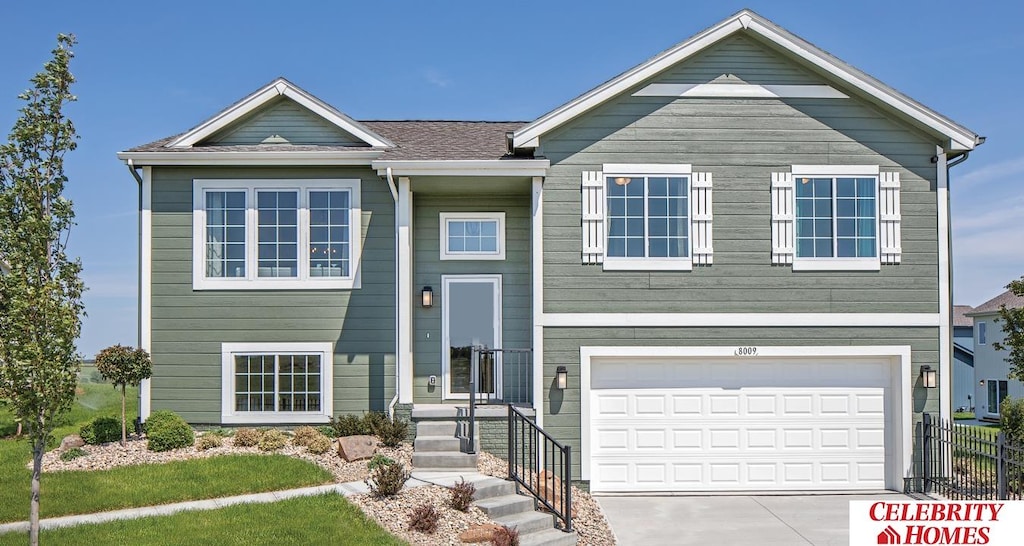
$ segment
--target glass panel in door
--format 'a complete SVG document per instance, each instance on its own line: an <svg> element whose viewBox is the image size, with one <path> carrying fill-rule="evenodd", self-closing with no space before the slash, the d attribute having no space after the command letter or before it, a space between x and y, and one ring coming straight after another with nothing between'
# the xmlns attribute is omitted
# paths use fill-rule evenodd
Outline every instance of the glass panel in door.
<svg viewBox="0 0 1024 546"><path fill-rule="evenodd" d="M987 380L988 394L988 414L999 415L1001 403L1008 393L1008 382L1004 380Z"/></svg>
<svg viewBox="0 0 1024 546"><path fill-rule="evenodd" d="M472 356L472 350L474 346L494 348L498 342L498 330L496 304L497 281L492 279L470 280L459 280L449 279L446 284L445 299L445 310L448 325L447 338L450 390L451 394L468 394L470 390L470 376ZM493 395L497 390L496 379L497 375L495 358L485 355L480 358L478 392Z"/></svg>

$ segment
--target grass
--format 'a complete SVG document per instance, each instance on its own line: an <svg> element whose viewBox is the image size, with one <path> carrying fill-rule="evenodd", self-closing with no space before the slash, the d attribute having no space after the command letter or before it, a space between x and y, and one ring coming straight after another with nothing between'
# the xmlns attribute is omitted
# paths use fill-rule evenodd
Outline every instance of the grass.
<svg viewBox="0 0 1024 546"><path fill-rule="evenodd" d="M969 420L975 418L975 414L972 412L954 412L953 416L954 420Z"/></svg>
<svg viewBox="0 0 1024 546"><path fill-rule="evenodd" d="M342 497L333 494L292 499L275 503L238 505L213 511L191 512L168 516L137 519L42 531L41 543L181 545L204 545L208 544L250 546L256 544L318 544L398 546L406 544L388 533ZM26 536L20 533L0 535L0 546L25 544Z"/></svg>

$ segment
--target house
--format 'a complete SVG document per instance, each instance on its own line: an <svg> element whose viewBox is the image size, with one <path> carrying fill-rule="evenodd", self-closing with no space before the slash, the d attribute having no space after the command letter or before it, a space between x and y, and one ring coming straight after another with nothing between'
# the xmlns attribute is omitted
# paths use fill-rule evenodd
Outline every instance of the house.
<svg viewBox="0 0 1024 546"><path fill-rule="evenodd" d="M746 9L530 122L357 121L286 80L279 78L184 133L121 152L142 191L142 341L154 358L154 376L142 387L142 413L170 408L195 424L323 423L332 415L384 409L409 418L421 408L454 408L468 401L472 346L502 350L481 353L480 391L492 401L526 403L540 426L573 449L573 474L595 491L902 490L914 459L912 429L924 411L950 418L952 345L949 264L948 171L985 139Z"/></svg>
<svg viewBox="0 0 1024 546"><path fill-rule="evenodd" d="M975 388L973 340L973 321L967 314L974 309L969 305L953 305L953 383L952 407L958 411L973 412L975 407Z"/></svg>
<svg viewBox="0 0 1024 546"><path fill-rule="evenodd" d="M973 319L973 335L975 364L974 371L974 398L977 417L981 419L998 420L1000 416L999 405L1005 397L1024 398L1024 383L1018 380L1009 379L1009 363L1005 360L1010 351L1004 350L996 350L992 344L1003 342L1005 336L999 320L999 309L1004 306L1011 309L1024 307L1024 297L1019 296L1008 290L973 309L967 316Z"/></svg>

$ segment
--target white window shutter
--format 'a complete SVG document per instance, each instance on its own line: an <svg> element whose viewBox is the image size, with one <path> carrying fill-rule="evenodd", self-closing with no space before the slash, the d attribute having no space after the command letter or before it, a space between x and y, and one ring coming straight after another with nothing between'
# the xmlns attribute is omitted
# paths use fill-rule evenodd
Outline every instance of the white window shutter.
<svg viewBox="0 0 1024 546"><path fill-rule="evenodd" d="M690 193L692 217L692 231L691 235L692 249L692 260L695 265L711 265L713 261L712 206L712 173L693 173Z"/></svg>
<svg viewBox="0 0 1024 546"><path fill-rule="evenodd" d="M901 260L901 225L900 202L900 178L898 172L882 172L879 176L879 209L880 231L878 240L881 262L883 264L899 264Z"/></svg>
<svg viewBox="0 0 1024 546"><path fill-rule="evenodd" d="M604 177L602 171L583 171L582 176L581 198L582 210L582 264L603 264L605 239L605 212L606 206Z"/></svg>
<svg viewBox="0 0 1024 546"><path fill-rule="evenodd" d="M792 264L795 252L795 242L794 209L795 203L793 174L786 172L772 173L771 191L772 235L772 264Z"/></svg>

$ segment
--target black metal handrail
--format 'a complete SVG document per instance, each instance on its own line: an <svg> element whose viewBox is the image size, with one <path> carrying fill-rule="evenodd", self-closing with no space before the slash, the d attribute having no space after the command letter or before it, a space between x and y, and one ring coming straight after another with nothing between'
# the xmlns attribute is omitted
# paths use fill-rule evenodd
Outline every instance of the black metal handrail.
<svg viewBox="0 0 1024 546"><path fill-rule="evenodd" d="M476 415L476 407L480 394L484 394L489 400L492 395L495 401L501 401L509 403L532 404L532 368L529 357L532 353L532 349L505 349L497 348L491 349L484 346L473 346L471 350L467 433L459 435L468 439L465 452L471 454L475 453ZM502 385L501 392L480 393L481 363L489 367L487 375L496 392L498 384ZM496 364L500 361L503 365L509 365L513 370L508 374L503 368L501 373L505 376L501 382L496 377ZM511 385L504 384L509 380L515 384Z"/></svg>
<svg viewBox="0 0 1024 546"><path fill-rule="evenodd" d="M562 445L511 404L508 404L508 448L509 476L517 485L517 489L524 488L563 523L561 530L572 533L571 467L572 469L571 446Z"/></svg>

